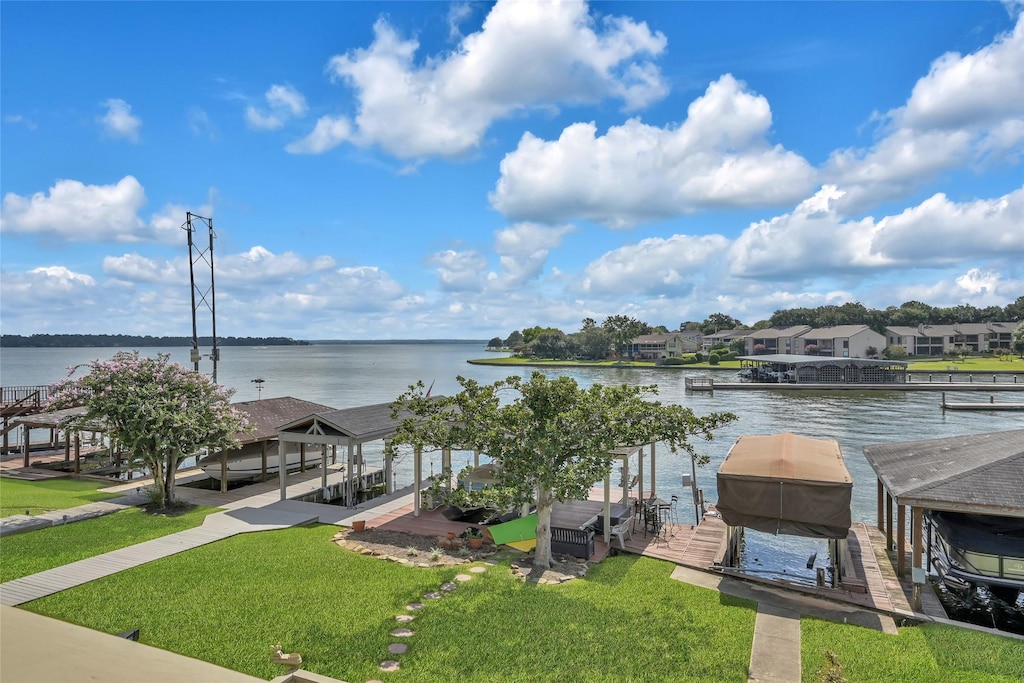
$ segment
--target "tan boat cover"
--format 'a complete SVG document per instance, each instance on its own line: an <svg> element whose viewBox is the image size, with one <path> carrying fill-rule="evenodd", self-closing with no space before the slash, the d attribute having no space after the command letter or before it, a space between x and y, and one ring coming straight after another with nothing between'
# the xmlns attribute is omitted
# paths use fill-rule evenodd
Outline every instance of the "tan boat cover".
<svg viewBox="0 0 1024 683"><path fill-rule="evenodd" d="M718 501L716 506L724 521L731 526L745 527L769 533L831 538L846 538L851 524L852 482L837 441L814 439L789 433L771 435L748 435L742 437L734 444L717 474Z"/></svg>

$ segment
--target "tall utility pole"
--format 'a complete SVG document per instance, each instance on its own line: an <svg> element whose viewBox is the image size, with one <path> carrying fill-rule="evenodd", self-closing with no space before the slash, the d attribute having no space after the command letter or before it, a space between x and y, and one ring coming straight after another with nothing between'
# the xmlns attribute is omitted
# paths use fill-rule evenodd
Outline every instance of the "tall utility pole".
<svg viewBox="0 0 1024 683"><path fill-rule="evenodd" d="M214 269L214 239L213 220L187 211L187 221L181 228L186 230L190 257L190 273L192 316L192 342L191 359L195 371L199 372L200 361L202 357L199 347L199 339L197 329L197 313L203 306L210 311L212 323L212 351L209 357L213 362L212 380L217 383L217 366L219 359L219 351L217 343ZM198 286L196 280L196 263L209 267L209 287ZM197 245L194 239L194 232L204 225L208 232L208 247L203 248Z"/></svg>

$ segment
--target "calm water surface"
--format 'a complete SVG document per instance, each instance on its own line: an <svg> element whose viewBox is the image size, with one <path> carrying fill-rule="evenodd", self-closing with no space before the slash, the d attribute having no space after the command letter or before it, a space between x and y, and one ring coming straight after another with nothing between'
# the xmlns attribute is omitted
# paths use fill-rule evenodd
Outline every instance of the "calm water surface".
<svg viewBox="0 0 1024 683"><path fill-rule="evenodd" d="M546 370L550 375L567 374L585 387L595 383L658 384L660 401L688 406L699 415L728 410L739 416L738 422L720 431L714 442L699 444L699 451L710 456L710 464L698 470L698 483L710 503L717 499L715 473L733 442L741 435L790 431L814 438L832 438L839 442L854 481L853 519L872 522L875 518L875 477L861 450L867 444L935 438L1024 427L1024 416L1014 413L941 411L939 394L931 392L855 392L787 393L768 391L718 391L712 395L684 392L684 376L695 371L676 369L574 368ZM262 398L290 396L339 408L345 408L391 401L417 380L434 384L434 394L449 394L458 391L457 374L488 384L512 374L527 376L533 369L468 365L466 360L489 357L482 343L461 344L367 344L272 347L224 347L218 369L218 382L236 390L235 401L257 399L256 377L264 380ZM0 358L0 386L49 384L66 376L68 367L113 355L115 349L3 349ZM808 556L818 550L818 566L822 566L827 555L824 542L748 532L745 559L746 566L813 579L814 571L805 567ZM690 469L689 463L662 447L657 453L657 486L660 497L683 493L679 476ZM189 348L145 349L147 356L164 350L173 360L189 367ZM363 450L372 465L381 449L368 445ZM685 523L693 519L693 508L684 504L680 519ZM950 395L950 400L977 400L985 394ZM397 471L411 480L411 464L407 462ZM714 371L723 380L734 378L736 371ZM465 454L453 457L456 468L463 466ZM209 374L212 365L205 360L200 369ZM437 467L439 456L428 467Z"/></svg>

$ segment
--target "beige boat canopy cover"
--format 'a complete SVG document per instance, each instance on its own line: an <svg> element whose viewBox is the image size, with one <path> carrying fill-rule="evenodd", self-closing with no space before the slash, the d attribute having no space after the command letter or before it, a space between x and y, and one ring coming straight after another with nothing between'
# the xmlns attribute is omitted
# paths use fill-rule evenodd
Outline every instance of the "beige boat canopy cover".
<svg viewBox="0 0 1024 683"><path fill-rule="evenodd" d="M789 433L771 435L749 435L740 437L730 450L717 475L718 500L716 508L729 526L745 527L768 533L830 538L846 538L851 524L852 481L837 441L814 439Z"/></svg>

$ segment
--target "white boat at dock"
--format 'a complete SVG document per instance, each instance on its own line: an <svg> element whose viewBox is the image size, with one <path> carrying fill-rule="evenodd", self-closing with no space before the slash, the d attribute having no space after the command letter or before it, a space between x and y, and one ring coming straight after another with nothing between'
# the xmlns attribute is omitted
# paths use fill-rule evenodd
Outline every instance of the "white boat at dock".
<svg viewBox="0 0 1024 683"><path fill-rule="evenodd" d="M263 475L263 444L259 442L246 445L239 449L229 452L227 458L227 481L231 482L257 478ZM223 468L220 453L212 453L200 459L197 464L207 475L218 481L222 480ZM278 476L280 467L279 446L278 442L272 442L267 445L266 472L267 476ZM296 446L296 451L286 453L285 462L287 471L296 471L302 467L302 457ZM319 467L321 463L321 456L319 452L305 454L305 468Z"/></svg>

